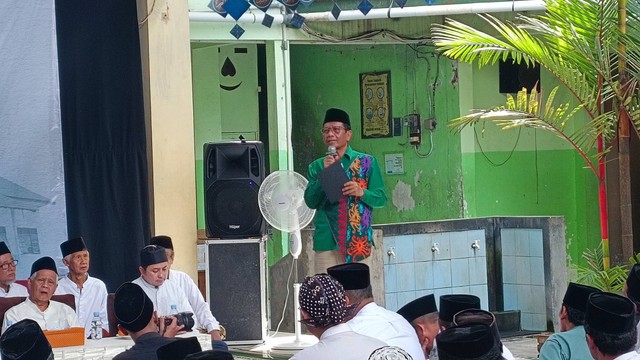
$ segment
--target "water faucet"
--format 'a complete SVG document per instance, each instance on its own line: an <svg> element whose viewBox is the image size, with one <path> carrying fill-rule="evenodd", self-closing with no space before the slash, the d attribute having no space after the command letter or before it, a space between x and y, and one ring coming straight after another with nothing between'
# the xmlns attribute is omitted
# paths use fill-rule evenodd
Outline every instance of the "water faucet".
<svg viewBox="0 0 640 360"><path fill-rule="evenodd" d="M433 243L431 247L431 250L433 254L439 254L439 249L438 247L439 243Z"/></svg>
<svg viewBox="0 0 640 360"><path fill-rule="evenodd" d="M480 247L479 240L475 240L471 245L471 248L475 251L480 249Z"/></svg>
<svg viewBox="0 0 640 360"><path fill-rule="evenodd" d="M396 256L395 249L394 247L390 247L387 252L388 257L391 259L391 258L395 258Z"/></svg>

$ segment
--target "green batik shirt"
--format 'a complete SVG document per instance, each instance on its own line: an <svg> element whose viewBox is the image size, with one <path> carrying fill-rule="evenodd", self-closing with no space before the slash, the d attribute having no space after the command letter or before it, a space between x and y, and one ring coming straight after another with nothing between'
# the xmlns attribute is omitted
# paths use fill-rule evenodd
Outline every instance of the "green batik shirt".
<svg viewBox="0 0 640 360"><path fill-rule="evenodd" d="M338 243L339 232L338 228L339 218L339 202L332 204L328 201L318 179L318 175L324 168L324 162L325 156L314 161L309 165L307 178L309 182L305 190L304 197L305 203L311 208L317 210L314 220L315 227L313 249L315 251L320 251L339 250ZM364 190L364 195L358 200L371 208L381 208L386 204L387 198L381 171L379 166L376 160L373 156L355 151L349 145L341 159L341 163L346 173L355 158L364 156L371 160L368 176L367 186ZM372 222L370 218L367 220L370 226ZM342 219L343 223L348 220Z"/></svg>

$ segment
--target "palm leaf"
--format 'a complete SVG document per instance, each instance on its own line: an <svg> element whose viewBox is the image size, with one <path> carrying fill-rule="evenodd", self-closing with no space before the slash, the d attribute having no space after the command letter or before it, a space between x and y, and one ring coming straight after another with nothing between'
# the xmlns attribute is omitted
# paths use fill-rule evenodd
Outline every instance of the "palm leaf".
<svg viewBox="0 0 640 360"><path fill-rule="evenodd" d="M586 249L583 253L582 257L585 261L587 265L573 265L573 269L577 272L575 282L592 286L604 291L618 293L622 291L628 272L628 265L618 265L605 270L603 264L603 258L602 249L599 247L595 249Z"/></svg>

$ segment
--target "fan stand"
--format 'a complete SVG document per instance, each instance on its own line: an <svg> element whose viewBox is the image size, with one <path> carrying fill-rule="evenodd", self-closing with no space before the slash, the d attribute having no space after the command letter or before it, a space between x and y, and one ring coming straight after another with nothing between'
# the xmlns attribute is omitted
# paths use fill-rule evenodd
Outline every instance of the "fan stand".
<svg viewBox="0 0 640 360"><path fill-rule="evenodd" d="M303 335L301 332L300 311L298 310L300 307L299 301L300 283L294 282L293 286L294 290L294 336L289 336L274 338L271 339L272 344L271 348L277 350L300 350L315 344L319 341L315 336L309 335ZM293 258L294 272L297 277L298 271L297 265L298 257L301 252L301 240L300 229L291 233L290 252Z"/></svg>

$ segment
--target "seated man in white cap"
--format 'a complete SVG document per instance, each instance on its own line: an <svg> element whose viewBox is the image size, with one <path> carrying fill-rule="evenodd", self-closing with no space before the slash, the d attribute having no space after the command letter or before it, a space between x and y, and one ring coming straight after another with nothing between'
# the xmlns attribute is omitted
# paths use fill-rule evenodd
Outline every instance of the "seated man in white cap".
<svg viewBox="0 0 640 360"><path fill-rule="evenodd" d="M76 314L72 308L65 304L51 300L56 290L58 281L57 267L54 260L50 257L42 257L33 263L31 269L31 275L28 281L28 291L29 295L25 301L11 308L5 312L2 329L3 333L11 325L23 319L31 319L37 322L43 330L61 330L80 326Z"/></svg>
<svg viewBox="0 0 640 360"><path fill-rule="evenodd" d="M174 313L188 312L193 314L193 310L187 300L182 289L174 282L170 281L166 281L168 272L168 262L164 248L153 245L149 245L140 250L140 264L139 271L141 276L132 282L140 286L152 302L159 317L160 316L174 315ZM195 321L195 328L197 328L197 321Z"/></svg>
<svg viewBox="0 0 640 360"><path fill-rule="evenodd" d="M82 237L77 237L64 242L60 246L63 258L63 263L69 268L69 273L64 277L59 280L58 288L55 294L72 294L75 298L76 310L80 323L85 329L85 336L89 338L91 329L91 323L94 317L94 313L98 313L102 322L103 335L107 337L109 327L107 313L107 292L106 285L99 279L89 276L90 256Z"/></svg>
<svg viewBox="0 0 640 360"><path fill-rule="evenodd" d="M413 327L417 335L424 353L424 359L437 359L437 352L435 344L435 339L440 330L438 312L436 305L434 294L429 294L414 300L408 303L398 310L397 313L404 317Z"/></svg>
<svg viewBox="0 0 640 360"><path fill-rule="evenodd" d="M567 359L589 359L591 355L585 340L584 320L585 312L589 296L593 293L600 292L598 289L588 286L573 283L569 283L562 304L559 316L560 322L560 332L555 333L546 340L540 349L539 359L544 360Z"/></svg>
<svg viewBox="0 0 640 360"><path fill-rule="evenodd" d="M630 300L621 296L609 293L602 292L591 294L588 300L585 316L585 323L586 341L592 356L595 360L640 360L640 354L636 353L634 349L637 335L636 322L636 309L634 303Z"/></svg>
<svg viewBox="0 0 640 360"><path fill-rule="evenodd" d="M471 359L476 360L480 359L485 360L499 360L503 359L501 353L500 346L496 341L489 326L482 324L471 324L463 326L448 328L436 336L438 356L439 360L456 360Z"/></svg>
<svg viewBox="0 0 640 360"><path fill-rule="evenodd" d="M163 318L158 318L151 300L145 293L140 286L132 283L124 283L118 289L115 294L114 303L114 313L118 322L118 327L123 331L128 333L131 337L135 344L129 349L115 356L113 360L135 360L139 359L150 360L157 360L157 350L164 345L176 341L173 338L181 328L176 323L176 319L172 317L168 317L172 322L166 326Z"/></svg>
<svg viewBox="0 0 640 360"><path fill-rule="evenodd" d="M0 297L15 297L28 296L27 288L22 285L15 283L16 277L16 267L17 263L10 251L5 242L0 242Z"/></svg>
<svg viewBox="0 0 640 360"><path fill-rule="evenodd" d="M338 281L326 274L317 274L311 277L306 277L300 287L299 296L300 310L302 318L301 322L305 324L309 332L319 339L318 343L295 354L291 359L318 360L331 359L352 360L367 359L373 351L386 345L383 341L354 332L349 325L344 322L350 311L354 310L353 306L347 306L344 289Z"/></svg>
<svg viewBox="0 0 640 360"><path fill-rule="evenodd" d="M327 269L328 274L338 280L344 287L348 304L356 307L353 317L347 322L355 332L382 340L388 345L400 347L407 352L415 359L424 359L424 354L417 336L412 326L402 316L377 305L374 301L370 280L369 267L362 263L347 263L334 266Z"/></svg>
<svg viewBox="0 0 640 360"><path fill-rule="evenodd" d="M209 304L205 300L193 279L183 272L171 268L173 263L175 254L171 238L168 236L160 235L151 238L150 245L156 245L164 248L168 262L168 268L167 279L178 284L183 291L183 294L186 295L189 303L194 310L199 323L211 336L212 340L222 340L219 332L220 326L218 322L211 312ZM213 346L214 349L219 348L214 345ZM222 349L226 348L223 345Z"/></svg>

